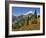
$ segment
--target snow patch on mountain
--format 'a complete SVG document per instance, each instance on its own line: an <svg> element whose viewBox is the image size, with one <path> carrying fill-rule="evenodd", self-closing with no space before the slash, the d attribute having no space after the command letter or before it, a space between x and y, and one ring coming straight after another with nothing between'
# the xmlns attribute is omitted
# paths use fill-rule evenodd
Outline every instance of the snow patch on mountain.
<svg viewBox="0 0 46 38"><path fill-rule="evenodd" d="M27 15L31 13L34 14L34 12L32 11L29 11L23 15Z"/></svg>

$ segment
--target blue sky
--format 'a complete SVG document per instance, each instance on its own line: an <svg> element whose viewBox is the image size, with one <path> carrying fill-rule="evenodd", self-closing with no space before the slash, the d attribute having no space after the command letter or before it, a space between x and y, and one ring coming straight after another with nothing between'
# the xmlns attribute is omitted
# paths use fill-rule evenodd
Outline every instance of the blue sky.
<svg viewBox="0 0 46 38"><path fill-rule="evenodd" d="M12 14L16 16L22 15L30 11L32 11L32 13L34 13L36 9L37 14L40 14L40 8L30 7L12 7Z"/></svg>

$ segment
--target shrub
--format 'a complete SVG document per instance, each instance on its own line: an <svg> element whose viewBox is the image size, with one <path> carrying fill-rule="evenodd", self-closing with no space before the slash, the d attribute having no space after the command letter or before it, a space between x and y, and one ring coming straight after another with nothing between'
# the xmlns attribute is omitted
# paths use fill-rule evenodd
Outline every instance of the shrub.
<svg viewBox="0 0 46 38"><path fill-rule="evenodd" d="M32 24L37 24L37 19L34 19L32 22Z"/></svg>

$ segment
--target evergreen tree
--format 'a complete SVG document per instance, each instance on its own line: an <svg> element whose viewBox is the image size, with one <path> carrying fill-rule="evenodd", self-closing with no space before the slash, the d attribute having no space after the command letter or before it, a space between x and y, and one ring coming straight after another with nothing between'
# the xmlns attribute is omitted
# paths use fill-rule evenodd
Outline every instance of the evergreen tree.
<svg viewBox="0 0 46 38"><path fill-rule="evenodd" d="M28 15L27 21L27 25L29 25L29 17Z"/></svg>
<svg viewBox="0 0 46 38"><path fill-rule="evenodd" d="M35 9L34 18L34 23L37 24L37 13Z"/></svg>
<svg viewBox="0 0 46 38"><path fill-rule="evenodd" d="M37 19L37 13L35 9L34 18Z"/></svg>

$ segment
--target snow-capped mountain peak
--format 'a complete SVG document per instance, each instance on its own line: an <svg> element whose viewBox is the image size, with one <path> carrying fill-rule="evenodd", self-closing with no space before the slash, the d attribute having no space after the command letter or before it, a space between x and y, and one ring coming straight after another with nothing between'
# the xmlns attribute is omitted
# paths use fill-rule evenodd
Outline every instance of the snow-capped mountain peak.
<svg viewBox="0 0 46 38"><path fill-rule="evenodd" d="M27 15L31 13L34 14L34 12L30 11L29 11L23 15Z"/></svg>

